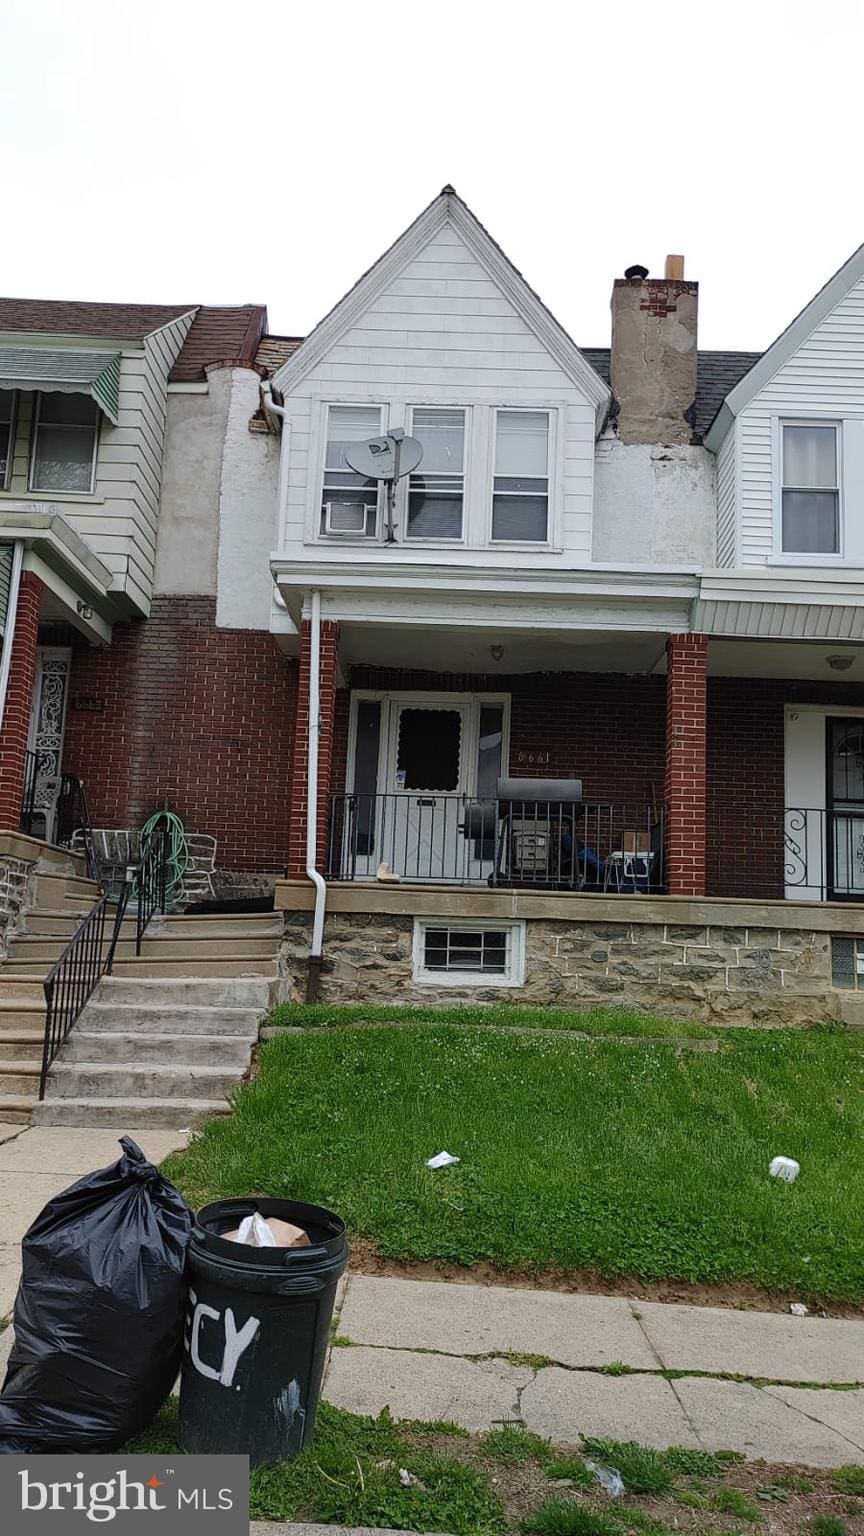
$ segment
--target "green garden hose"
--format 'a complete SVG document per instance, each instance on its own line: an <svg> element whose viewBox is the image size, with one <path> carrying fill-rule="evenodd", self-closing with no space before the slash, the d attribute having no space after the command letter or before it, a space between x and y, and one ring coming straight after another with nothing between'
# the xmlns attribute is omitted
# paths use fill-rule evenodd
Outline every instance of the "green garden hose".
<svg viewBox="0 0 864 1536"><path fill-rule="evenodd" d="M189 846L183 823L178 816L166 810L155 814L147 821L141 831L141 845L143 850L154 834L157 827L160 823L165 825L168 838L168 852L166 887L166 904L173 905L181 894L184 876L189 864Z"/></svg>

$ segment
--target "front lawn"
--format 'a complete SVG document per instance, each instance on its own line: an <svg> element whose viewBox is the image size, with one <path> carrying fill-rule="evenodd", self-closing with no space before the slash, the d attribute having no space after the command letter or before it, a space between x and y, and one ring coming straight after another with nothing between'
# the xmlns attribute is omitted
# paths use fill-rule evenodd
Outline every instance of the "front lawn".
<svg viewBox="0 0 864 1536"><path fill-rule="evenodd" d="M727 1032L714 1053L650 1039L635 1042L422 1025L412 1028L334 1027L278 1037L261 1047L258 1079L238 1092L233 1116L214 1120L166 1169L193 1202L254 1193L315 1201L339 1211L355 1236L373 1240L382 1255L402 1259L490 1262L503 1268L594 1271L603 1276L698 1282L749 1282L804 1298L864 1302L864 1041L830 1032ZM768 1178L768 1164L776 1153L799 1159L802 1174L792 1186ZM431 1172L425 1160L444 1148L462 1159L457 1166Z"/></svg>
<svg viewBox="0 0 864 1536"><path fill-rule="evenodd" d="M253 1519L317 1521L418 1531L450 1531L456 1536L681 1536L741 1536L742 1524L755 1536L862 1536L864 1501L857 1467L813 1471L743 1463L738 1455L671 1448L663 1453L631 1443L589 1441L563 1457L547 1441L514 1425L473 1436L449 1424L394 1423L386 1411L377 1419L353 1415L322 1403L312 1444L294 1461L251 1469L249 1510ZM174 1400L163 1408L151 1426L123 1447L127 1454L173 1455L177 1449L177 1406ZM600 1488L589 1463L616 1467L625 1486L626 1500L610 1500Z"/></svg>

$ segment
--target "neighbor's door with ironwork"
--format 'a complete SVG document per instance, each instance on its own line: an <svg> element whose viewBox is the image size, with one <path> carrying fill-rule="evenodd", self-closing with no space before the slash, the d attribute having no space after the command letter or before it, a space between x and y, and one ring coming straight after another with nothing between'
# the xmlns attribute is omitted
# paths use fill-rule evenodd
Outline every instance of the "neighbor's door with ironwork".
<svg viewBox="0 0 864 1536"><path fill-rule="evenodd" d="M829 717L827 721L827 793L826 804L829 898L834 899L864 900L864 718L845 718Z"/></svg>
<svg viewBox="0 0 864 1536"><path fill-rule="evenodd" d="M41 647L37 650L37 663L32 696L28 742L34 780L28 809L32 819L38 819L39 824L32 829L49 840L53 840L55 812L62 769L62 758L71 665L71 651L65 648Z"/></svg>

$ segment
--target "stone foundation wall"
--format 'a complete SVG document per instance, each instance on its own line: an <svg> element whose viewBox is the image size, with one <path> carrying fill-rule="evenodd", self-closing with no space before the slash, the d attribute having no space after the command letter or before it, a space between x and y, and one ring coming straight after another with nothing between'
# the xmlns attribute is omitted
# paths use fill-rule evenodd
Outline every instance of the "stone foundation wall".
<svg viewBox="0 0 864 1536"><path fill-rule="evenodd" d="M403 913L336 912L326 916L321 995L323 1001L451 1005L457 1003L533 1003L577 1007L601 1004L635 1007L680 1016L694 1016L730 1024L805 1024L840 1017L838 994L831 986L831 934L811 928L654 922L526 919L525 985L521 987L436 985L412 980L414 917ZM285 929L281 961L286 994L294 1000L303 997L312 915L306 911L284 911ZM494 917L478 917L478 925L494 927Z"/></svg>
<svg viewBox="0 0 864 1536"><path fill-rule="evenodd" d="M20 910L25 902L29 877L34 866L33 862L0 851L0 961L5 960L7 939L16 929Z"/></svg>

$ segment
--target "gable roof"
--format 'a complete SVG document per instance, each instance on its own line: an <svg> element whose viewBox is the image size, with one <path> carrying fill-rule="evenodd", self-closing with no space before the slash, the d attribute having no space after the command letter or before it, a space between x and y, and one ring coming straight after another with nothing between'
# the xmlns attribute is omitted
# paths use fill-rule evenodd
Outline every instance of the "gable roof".
<svg viewBox="0 0 864 1536"><path fill-rule="evenodd" d="M257 352L268 323L265 305L224 306L124 304L28 299L0 298L0 332L7 331L131 340L140 340L185 315L195 315L168 379L172 382L204 381L206 365L256 367Z"/></svg>
<svg viewBox="0 0 864 1536"><path fill-rule="evenodd" d="M735 419L767 384L864 275L864 245L861 245L838 270L780 334L745 377L727 395L706 437L706 444L716 451L727 434Z"/></svg>
<svg viewBox="0 0 864 1536"><path fill-rule="evenodd" d="M598 429L602 424L609 406L610 391L573 341L453 188L448 185L316 326L273 378L274 388L283 395L288 394L339 340L357 319L446 223L452 225L490 276L553 357L594 406Z"/></svg>
<svg viewBox="0 0 864 1536"><path fill-rule="evenodd" d="M700 351L697 356L697 388L694 406L693 431L699 442L704 438L715 416L729 393L747 374L763 355L757 352L724 351ZM610 381L610 348L582 348L582 354L591 364L606 383Z"/></svg>
<svg viewBox="0 0 864 1536"><path fill-rule="evenodd" d="M197 308L196 304L154 305L0 298L0 330L54 333L129 339L143 337Z"/></svg>
<svg viewBox="0 0 864 1536"><path fill-rule="evenodd" d="M171 382L189 382L205 379L205 366L221 364L253 368L261 339L266 329L267 313L265 305L246 305L237 307L201 306L197 312L169 377Z"/></svg>

